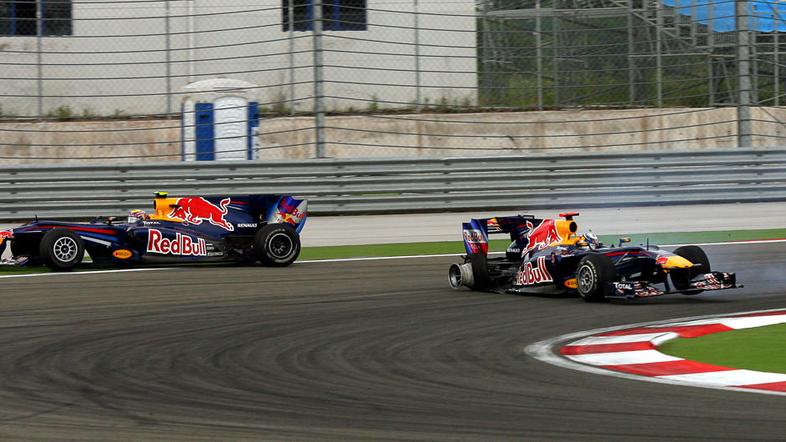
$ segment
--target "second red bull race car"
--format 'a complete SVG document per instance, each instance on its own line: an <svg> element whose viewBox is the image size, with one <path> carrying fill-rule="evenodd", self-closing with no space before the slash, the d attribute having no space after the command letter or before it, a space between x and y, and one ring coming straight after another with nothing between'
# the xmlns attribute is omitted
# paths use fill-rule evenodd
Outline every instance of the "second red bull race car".
<svg viewBox="0 0 786 442"><path fill-rule="evenodd" d="M69 271L80 263L87 252L94 263L101 264L204 262L227 261L251 263L257 261L269 266L288 266L296 260L300 252L300 233L307 218L307 201L281 195L245 195L169 197L166 193L160 192L155 195L151 214L133 209L127 218L100 217L84 223L37 220L9 230L0 231L0 256L10 242L12 258L8 263L22 265L45 265L56 271Z"/></svg>
<svg viewBox="0 0 786 442"><path fill-rule="evenodd" d="M452 288L457 289L463 286L475 290L527 294L577 294L587 301L645 298L673 293L692 295L705 291L737 288L735 273L712 271L708 257L702 249L696 246L682 246L670 252L655 246L628 246L629 239L621 239L618 245L604 245L591 232L580 236L575 218L577 212L559 214L564 219L539 219L529 215L474 219L462 225L466 255L462 263L450 265L449 282ZM509 234L512 242L502 257L488 258L488 234Z"/></svg>

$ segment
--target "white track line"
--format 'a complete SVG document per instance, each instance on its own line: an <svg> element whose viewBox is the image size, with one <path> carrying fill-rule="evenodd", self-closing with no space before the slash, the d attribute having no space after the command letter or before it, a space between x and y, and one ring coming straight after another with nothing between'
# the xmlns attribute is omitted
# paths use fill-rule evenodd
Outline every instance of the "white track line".
<svg viewBox="0 0 786 442"><path fill-rule="evenodd" d="M104 270L86 271L64 272L36 273L13 275L4 275L0 276L0 279L18 278L41 277L51 276L78 275L94 274L117 273L136 272L151 271L170 270L173 268L138 268L134 269L124 269Z"/></svg>
<svg viewBox="0 0 786 442"><path fill-rule="evenodd" d="M564 335L530 344L523 349L526 354L545 363L583 372L633 380L695 387L729 391L736 391L750 393L786 396L785 392L752 389L691 383L679 378L649 377L607 370L574 362L555 353L554 348L558 345L568 341L594 335L617 330L665 324L670 324L676 321L690 321L707 319L739 314L765 313L784 310L782 308L762 310L748 312L730 313L722 315L714 314L676 319L646 322L583 331Z"/></svg>

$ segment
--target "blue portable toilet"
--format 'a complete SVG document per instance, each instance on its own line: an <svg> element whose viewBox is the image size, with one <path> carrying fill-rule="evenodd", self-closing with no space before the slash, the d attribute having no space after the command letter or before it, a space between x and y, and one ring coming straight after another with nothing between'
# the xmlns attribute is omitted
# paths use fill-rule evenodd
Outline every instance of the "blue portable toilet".
<svg viewBox="0 0 786 442"><path fill-rule="evenodd" d="M257 91L258 85L241 80L222 78L216 78L192 83L184 87L185 96L182 106L181 131L181 147L183 161L244 160L255 159L254 146L254 131L259 125L259 110L257 101L250 101L249 97Z"/></svg>

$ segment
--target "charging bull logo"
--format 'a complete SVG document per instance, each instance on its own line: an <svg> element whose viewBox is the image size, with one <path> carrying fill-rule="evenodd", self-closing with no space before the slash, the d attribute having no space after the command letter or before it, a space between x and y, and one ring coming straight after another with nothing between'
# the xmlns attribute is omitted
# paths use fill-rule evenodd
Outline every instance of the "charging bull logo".
<svg viewBox="0 0 786 442"><path fill-rule="evenodd" d="M535 285L547 282L553 282L553 278L548 271L546 267L546 258L542 256L537 258L537 265L533 266L532 262L528 261L522 265L516 277L516 284L521 286L525 285L528 286Z"/></svg>
<svg viewBox="0 0 786 442"><path fill-rule="evenodd" d="M168 216L171 218L179 219L195 225L200 225L203 221L207 221L211 224L222 228L229 231L234 231L234 226L230 223L226 221L225 217L228 212L227 206L230 204L230 198L226 198L222 199L218 206L215 205L201 197L186 197L178 199L175 207Z"/></svg>
<svg viewBox="0 0 786 442"><path fill-rule="evenodd" d="M281 199L275 211L271 223L288 223L294 226L296 226L301 223L306 214L306 201L297 200L289 196L288 196Z"/></svg>
<svg viewBox="0 0 786 442"><path fill-rule="evenodd" d="M526 221L528 232L527 236L528 240L525 251L538 251L556 241L561 239L557 231L555 221L548 218L536 226L530 221Z"/></svg>
<svg viewBox="0 0 786 442"><path fill-rule="evenodd" d="M207 256L205 239L199 238L195 241L191 236L176 233L175 239L165 238L159 229L150 229L148 235L147 252L153 253L174 255L187 256Z"/></svg>

